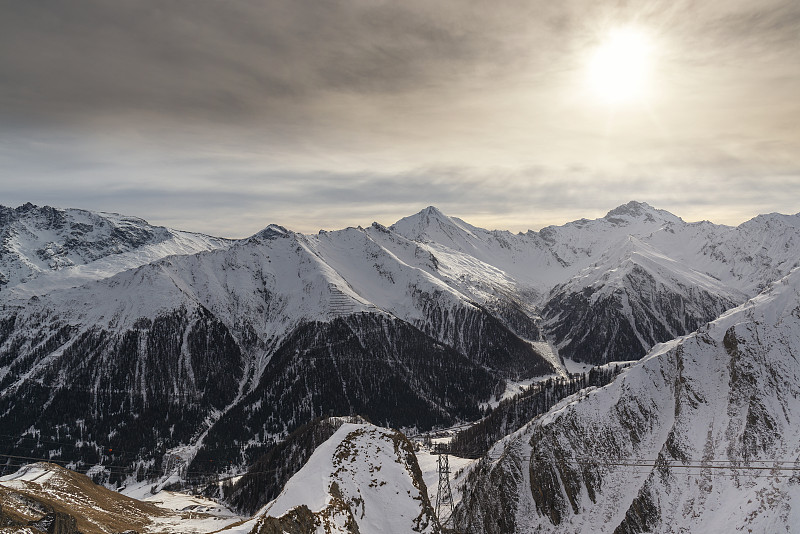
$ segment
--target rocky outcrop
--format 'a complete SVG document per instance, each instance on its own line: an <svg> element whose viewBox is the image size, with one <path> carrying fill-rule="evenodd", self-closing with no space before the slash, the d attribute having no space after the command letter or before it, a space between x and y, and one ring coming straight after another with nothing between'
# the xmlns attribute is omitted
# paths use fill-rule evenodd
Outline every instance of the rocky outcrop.
<svg viewBox="0 0 800 534"><path fill-rule="evenodd" d="M4 527L23 532L27 529L36 533L55 534L81 534L77 526L76 518L72 515L63 511L54 510L53 506L32 496L6 489L0 487L0 528Z"/></svg>
<svg viewBox="0 0 800 534"><path fill-rule="evenodd" d="M317 449L307 463L289 482L281 494L261 511L253 522L251 534L270 534L279 532L356 534L369 532L437 534L443 532L428 498L427 491L411 443L399 432L366 424L345 423L333 436Z"/></svg>
<svg viewBox="0 0 800 534"><path fill-rule="evenodd" d="M51 512L44 517L36 521L29 523L28 526L49 534L80 534L77 528L77 523L75 517L62 512Z"/></svg>

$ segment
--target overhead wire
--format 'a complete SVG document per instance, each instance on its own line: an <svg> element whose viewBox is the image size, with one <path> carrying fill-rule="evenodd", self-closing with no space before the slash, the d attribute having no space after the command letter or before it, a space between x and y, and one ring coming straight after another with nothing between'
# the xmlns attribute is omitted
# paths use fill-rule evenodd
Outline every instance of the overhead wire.
<svg viewBox="0 0 800 534"><path fill-rule="evenodd" d="M743 460L717 459L684 462L628 458L589 458L585 457L563 458L554 458L575 466L618 467L613 471L628 474L647 475L660 468L686 470L691 469L696 472L681 471L673 473L682 476L718 477L777 478L792 478L800 475L800 460L749 460L745 465ZM495 463L505 455L501 454L496 456L492 455L487 455L482 458ZM530 456L514 456L518 459L524 461L531 461ZM771 465L746 465L755 463Z"/></svg>

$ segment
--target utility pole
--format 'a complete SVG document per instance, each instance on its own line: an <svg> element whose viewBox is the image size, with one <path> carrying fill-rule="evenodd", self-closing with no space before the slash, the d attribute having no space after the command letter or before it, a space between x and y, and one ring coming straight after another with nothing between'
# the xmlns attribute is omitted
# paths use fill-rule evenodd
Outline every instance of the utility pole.
<svg viewBox="0 0 800 534"><path fill-rule="evenodd" d="M438 488L436 500L436 514L442 524L446 523L450 518L454 510L454 506L449 477L450 473L449 464L449 458L447 454L438 454L438 469L439 475ZM443 515L449 506L449 512L445 518Z"/></svg>

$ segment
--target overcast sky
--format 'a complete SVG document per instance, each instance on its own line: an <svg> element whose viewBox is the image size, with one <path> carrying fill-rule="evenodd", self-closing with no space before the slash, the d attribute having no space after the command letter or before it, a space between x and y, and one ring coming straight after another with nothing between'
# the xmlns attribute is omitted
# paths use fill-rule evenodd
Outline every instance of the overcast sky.
<svg viewBox="0 0 800 534"><path fill-rule="evenodd" d="M143 217L154 223L230 237L245 237L274 222L305 233L379 221L387 225L430 204L479 226L524 231L583 217L594 218L629 200L642 200L687 219L736 224L762 212L797 213L800 209L800 8L798 0L609 1L527 0L500 2L458 0L346 1L120 0L0 1L0 205L15 206L26 202L118 212ZM634 98L611 102L599 98L590 74L596 54L616 31L633 28L643 37L645 81Z"/></svg>

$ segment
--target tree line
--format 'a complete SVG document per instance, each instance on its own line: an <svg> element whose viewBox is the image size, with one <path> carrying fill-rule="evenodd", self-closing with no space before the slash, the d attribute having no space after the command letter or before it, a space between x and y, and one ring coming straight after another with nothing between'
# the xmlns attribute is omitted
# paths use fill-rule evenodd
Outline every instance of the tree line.
<svg viewBox="0 0 800 534"><path fill-rule="evenodd" d="M451 454L468 458L478 458L484 455L494 443L505 436L521 428L533 419L545 413L561 400L591 386L600 387L610 383L621 371L626 366L618 364L595 367L584 373L575 373L565 377L550 378L529 386L525 391L503 400L495 408L487 407L481 420L475 424L458 432L444 449Z"/></svg>

